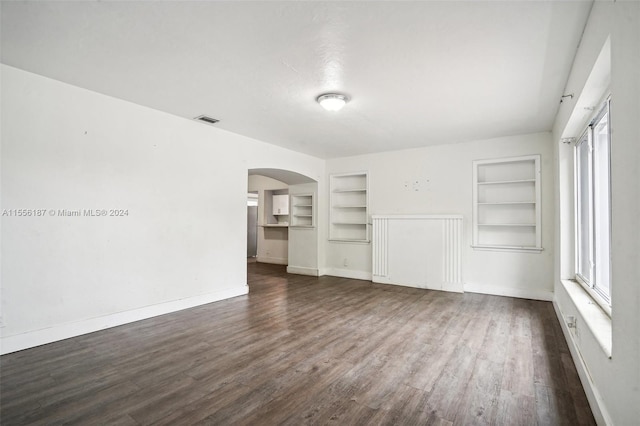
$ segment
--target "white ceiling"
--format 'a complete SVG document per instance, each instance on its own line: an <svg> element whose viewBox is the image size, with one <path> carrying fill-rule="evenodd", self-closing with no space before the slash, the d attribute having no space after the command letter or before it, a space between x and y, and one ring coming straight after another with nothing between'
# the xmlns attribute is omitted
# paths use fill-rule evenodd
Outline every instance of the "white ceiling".
<svg viewBox="0 0 640 426"><path fill-rule="evenodd" d="M187 118L206 114L221 120L217 127L302 152L327 158L473 140L550 130L579 40L591 7L590 1L297 2L202 2L3 2L1 13L2 63ZM327 91L345 92L353 100L339 113L324 112L315 101L316 96Z"/></svg>

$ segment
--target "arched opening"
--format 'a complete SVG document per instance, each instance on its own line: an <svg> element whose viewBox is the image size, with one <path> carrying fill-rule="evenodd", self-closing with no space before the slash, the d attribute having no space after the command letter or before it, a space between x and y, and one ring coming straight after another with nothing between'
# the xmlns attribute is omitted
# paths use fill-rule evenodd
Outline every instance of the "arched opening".
<svg viewBox="0 0 640 426"><path fill-rule="evenodd" d="M286 265L287 272L309 275L318 275L318 251L317 206L318 182L310 177L288 170L269 168L248 169L248 180L247 197L248 201L247 244L249 250L252 243L249 238L255 238L255 256L248 250L247 262L268 263ZM257 208L250 206L257 204Z"/></svg>

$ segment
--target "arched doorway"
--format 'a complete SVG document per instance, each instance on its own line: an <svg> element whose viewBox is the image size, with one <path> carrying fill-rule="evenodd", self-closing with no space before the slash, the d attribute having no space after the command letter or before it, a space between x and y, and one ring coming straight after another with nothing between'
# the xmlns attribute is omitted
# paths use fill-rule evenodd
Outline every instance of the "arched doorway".
<svg viewBox="0 0 640 426"><path fill-rule="evenodd" d="M256 225L257 247L255 261L287 265L287 272L309 275L318 275L318 251L317 208L318 182L310 177L288 170L268 168L248 169L248 194L257 194L257 221ZM250 234L248 221L248 235Z"/></svg>

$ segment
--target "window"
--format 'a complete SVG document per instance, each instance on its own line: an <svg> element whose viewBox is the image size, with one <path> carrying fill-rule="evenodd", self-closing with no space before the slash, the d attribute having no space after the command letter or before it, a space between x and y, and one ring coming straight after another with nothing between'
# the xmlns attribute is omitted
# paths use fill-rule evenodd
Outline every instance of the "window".
<svg viewBox="0 0 640 426"><path fill-rule="evenodd" d="M610 308L610 151L611 143L609 99L591 122L586 131L578 141L575 148L576 196L576 279L583 284L601 305Z"/></svg>

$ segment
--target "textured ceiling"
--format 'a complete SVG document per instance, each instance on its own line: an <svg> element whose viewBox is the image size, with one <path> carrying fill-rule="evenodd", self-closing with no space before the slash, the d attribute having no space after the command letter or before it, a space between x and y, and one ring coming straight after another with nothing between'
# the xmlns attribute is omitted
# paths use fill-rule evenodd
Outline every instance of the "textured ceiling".
<svg viewBox="0 0 640 426"><path fill-rule="evenodd" d="M319 157L329 158L550 130L579 40L591 7L591 1L350 2L3 2L1 13L2 63L186 118L206 114L221 120L217 127ZM326 91L339 91L353 98L341 112L331 113L321 109L314 98Z"/></svg>

